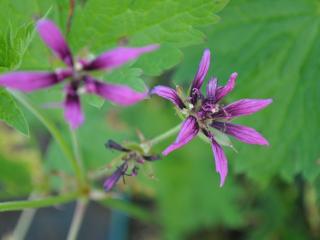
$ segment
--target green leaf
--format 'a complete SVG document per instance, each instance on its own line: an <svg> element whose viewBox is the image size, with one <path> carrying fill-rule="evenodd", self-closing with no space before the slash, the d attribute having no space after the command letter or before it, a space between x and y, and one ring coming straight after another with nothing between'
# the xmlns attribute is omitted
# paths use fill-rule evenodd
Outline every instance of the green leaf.
<svg viewBox="0 0 320 240"><path fill-rule="evenodd" d="M11 95L4 89L0 87L0 120L4 121L5 122L9 125L20 131L22 133L26 135L29 135L29 128L26 120L23 113L22 112Z"/></svg>
<svg viewBox="0 0 320 240"><path fill-rule="evenodd" d="M122 67L113 71L109 74L105 75L105 79L109 82L117 84L124 84L129 86L135 90L137 91L141 91L141 92L146 90L146 86L142 78L141 79L142 71L140 68L138 68Z"/></svg>
<svg viewBox="0 0 320 240"><path fill-rule="evenodd" d="M20 64L23 56L31 40L32 36L33 24L27 24L20 27L15 31L12 29L14 28L9 26L8 31L0 33L0 69L8 69L17 68Z"/></svg>
<svg viewBox="0 0 320 240"><path fill-rule="evenodd" d="M144 0L134 1L126 0L116 1L114 0L107 3L103 0L91 0L86 3L84 8L79 8L75 16L72 29L70 36L71 45L77 51L82 48L87 48L97 53L104 51L124 42L132 46L139 46L147 44L156 43L164 45L161 49L154 53L147 54L138 61L136 66L143 69L147 75L157 75L177 64L181 59L181 54L179 48L201 43L205 40L205 36L199 27L215 24L219 18L215 14L221 10L226 4L228 0L178 1L169 0L163 1L152 1Z"/></svg>
<svg viewBox="0 0 320 240"><path fill-rule="evenodd" d="M155 76L156 76L160 75L163 71L168 70L173 67L182 60L182 52L178 49L168 44L162 44L160 50L156 51L146 55L141 56L134 65L136 67L143 68L146 75Z"/></svg>
<svg viewBox="0 0 320 240"><path fill-rule="evenodd" d="M248 176L266 185L275 175L280 174L287 180L292 180L296 174L302 173L305 178L312 180L320 173L319 162L320 151L317 143L320 142L319 122L320 122L319 94L320 84L319 78L320 70L320 63L318 59L320 52L319 42L320 38L319 28L320 24L320 8L319 1L313 0L280 0L271 4L268 0L241 0L233 1L222 14L223 22L215 27L207 30L209 41L207 45L213 52L213 63L210 70L222 80L219 84L223 84L231 73L237 71L239 76L235 90L226 98L227 102L242 98L273 98L273 104L265 110L247 118L243 118L239 122L254 127L265 135L272 147L264 148L236 143L239 153L229 157L229 162L234 165L237 172L245 172ZM180 81L187 79L191 80L195 73L203 47L190 49L186 54L186 59L173 79Z"/></svg>

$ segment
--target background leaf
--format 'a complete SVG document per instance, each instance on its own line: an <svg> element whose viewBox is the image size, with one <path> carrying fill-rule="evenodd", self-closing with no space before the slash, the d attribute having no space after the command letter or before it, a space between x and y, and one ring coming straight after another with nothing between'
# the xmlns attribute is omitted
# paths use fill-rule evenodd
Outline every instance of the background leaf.
<svg viewBox="0 0 320 240"><path fill-rule="evenodd" d="M24 116L24 115L15 102L15 101L11 95L4 89L0 89L0 119L18 130L22 133L28 136L29 132L28 124Z"/></svg>

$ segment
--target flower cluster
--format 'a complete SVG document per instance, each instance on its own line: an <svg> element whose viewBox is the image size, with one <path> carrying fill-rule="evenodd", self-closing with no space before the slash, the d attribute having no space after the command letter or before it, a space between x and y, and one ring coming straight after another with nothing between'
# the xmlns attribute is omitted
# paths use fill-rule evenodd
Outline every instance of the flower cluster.
<svg viewBox="0 0 320 240"><path fill-rule="evenodd" d="M106 179L104 183L104 187L105 191L110 191L115 185L121 177L128 176L135 176L138 174L139 166L143 164L147 161L154 161L160 159L160 156L156 155L147 155L143 154L141 149L136 148L136 149L125 147L119 144L112 140L109 140L105 145L107 148L114 149L118 151L123 152L124 154L122 158L123 163L115 170L113 174Z"/></svg>
<svg viewBox="0 0 320 240"><path fill-rule="evenodd" d="M224 134L228 134L241 141L249 144L268 145L268 141L254 129L244 126L231 123L230 120L240 116L249 115L263 109L271 103L272 99L242 99L228 105L221 104L221 100L234 89L237 73L233 73L225 86L218 86L217 78L210 79L207 85L205 95L200 91L208 71L210 63L210 50L205 50L196 75L192 83L188 97L185 99L180 96L176 90L166 86L156 86L149 92L137 92L125 85L112 84L97 80L92 75L92 71L108 70L113 69L139 57L141 55L156 50L159 45L150 45L138 48L119 47L103 53L94 59L75 58L61 32L54 23L44 18L37 22L36 28L44 43L52 50L55 55L65 63L66 67L52 72L30 71L24 71L12 72L0 75L0 86L28 92L50 87L65 81L65 98L63 105L65 118L72 128L77 128L84 122L84 116L81 108L80 93L94 94L119 105L129 105L134 104L144 99L150 94L155 94L172 102L185 117L178 135L175 141L163 151L163 155L167 155L171 152L185 145L200 133L205 135L209 139L215 159L216 170L220 175L220 187L224 184L228 169L226 156L213 129L217 130ZM121 164L104 183L104 189L109 192L122 176L136 176L140 165L148 161L153 161L160 158L155 155L146 155L142 149L125 147L109 139L106 146L124 153Z"/></svg>
<svg viewBox="0 0 320 240"><path fill-rule="evenodd" d="M224 184L228 172L227 159L223 150L211 130L213 128L232 136L241 141L249 144L268 145L268 141L254 129L241 125L230 123L233 118L254 113L268 106L273 101L270 99L242 99L225 106L220 101L229 93L233 90L238 73L233 73L225 86L218 86L217 78L210 79L206 88L206 95L202 95L201 88L209 68L210 62L210 50L205 50L197 72L191 86L188 98L184 100L179 96L176 90L165 86L157 86L152 89L151 94L156 94L172 102L186 117L182 124L181 129L174 143L163 151L163 155L167 155L171 152L185 145L201 132L210 140L212 149L215 159L216 170L220 175L220 187Z"/></svg>
<svg viewBox="0 0 320 240"><path fill-rule="evenodd" d="M65 63L67 67L64 69L58 69L53 72L11 72L0 76L0 86L4 86L10 88L28 92L50 87L68 79L65 85L65 90L66 96L64 102L65 119L68 121L72 128L76 128L83 123L84 117L81 108L79 93L84 92L97 95L105 99L120 105L130 105L142 100L148 95L147 92L137 92L127 86L102 82L89 75L90 72L100 70L109 70L120 66L131 60L135 59L142 54L158 49L158 45L151 45L139 48L134 48L120 47L104 53L92 60L80 59L75 59L72 54L70 49L60 31L54 23L44 19L37 22L37 31L44 42L53 52L53 53Z"/></svg>

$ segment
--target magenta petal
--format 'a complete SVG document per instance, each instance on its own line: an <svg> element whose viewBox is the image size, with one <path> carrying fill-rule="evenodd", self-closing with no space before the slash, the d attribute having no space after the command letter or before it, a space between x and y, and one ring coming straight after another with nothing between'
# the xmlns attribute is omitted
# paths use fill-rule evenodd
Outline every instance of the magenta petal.
<svg viewBox="0 0 320 240"><path fill-rule="evenodd" d="M159 86L154 87L150 92L150 94L155 94L166 99L170 101L174 104L181 109L185 108L185 106L183 102L175 90L169 87L159 85Z"/></svg>
<svg viewBox="0 0 320 240"><path fill-rule="evenodd" d="M0 86L2 86L23 91L28 92L40 89L49 87L62 81L67 75L63 74L62 72L58 73L50 72L11 72L6 74L0 75Z"/></svg>
<svg viewBox="0 0 320 240"><path fill-rule="evenodd" d="M192 83L191 92L192 94L193 89L200 89L202 85L208 71L210 64L210 50L208 49L206 49L203 54L199 67L198 71Z"/></svg>
<svg viewBox="0 0 320 240"><path fill-rule="evenodd" d="M190 116L182 123L181 129L175 141L175 142L165 149L162 153L163 155L167 155L171 152L181 147L186 144L190 141L197 135L199 131L199 127L197 121L194 117Z"/></svg>
<svg viewBox="0 0 320 240"><path fill-rule="evenodd" d="M37 30L42 39L49 48L51 48L54 53L69 66L73 66L73 61L71 52L61 32L57 26L52 22L48 20L44 19L37 21Z"/></svg>
<svg viewBox="0 0 320 240"><path fill-rule="evenodd" d="M236 72L234 73L232 73L226 85L222 87L219 87L216 92L216 102L220 101L220 100L233 90L234 86L235 86L235 82L238 75Z"/></svg>
<svg viewBox="0 0 320 240"><path fill-rule="evenodd" d="M212 145L212 150L214 155L216 170L220 175L220 186L221 188L224 184L228 171L228 166L227 159L223 150L221 146L212 138L211 140L212 142L211 147Z"/></svg>
<svg viewBox="0 0 320 240"><path fill-rule="evenodd" d="M148 46L137 48L132 48L120 47L109 51L102 54L92 61L86 64L85 63L84 69L87 70L93 70L112 69L124 64L131 60L133 60L137 58L142 54L156 50L159 46L157 45L148 45Z"/></svg>
<svg viewBox="0 0 320 240"><path fill-rule="evenodd" d="M217 84L217 80L218 79L214 78L210 80L207 85L207 96L210 100L214 100L216 99L215 94L216 96Z"/></svg>
<svg viewBox="0 0 320 240"><path fill-rule="evenodd" d="M85 82L85 87L87 92L89 93L98 95L105 99L106 99L114 103L125 106L134 104L140 101L145 99L148 95L148 93L146 92L138 92L125 85L120 85L107 83L95 80L91 78L87 78Z"/></svg>
<svg viewBox="0 0 320 240"><path fill-rule="evenodd" d="M106 179L103 186L104 186L104 190L108 192L109 191L113 188L120 178L122 176L125 174L128 168L128 166L127 162L124 162L121 166L117 168L117 169L111 176Z"/></svg>
<svg viewBox="0 0 320 240"><path fill-rule="evenodd" d="M270 104L272 103L272 99L242 99L240 100L230 104L223 108L223 111L221 111L215 116L218 117L222 117L231 118L245 115L249 115L254 113L266 107Z"/></svg>
<svg viewBox="0 0 320 240"><path fill-rule="evenodd" d="M213 122L212 126L217 129L227 134L231 135L240 141L241 141L248 144L269 145L268 141L258 132L255 129L248 127L236 124L229 123L225 122Z"/></svg>
<svg viewBox="0 0 320 240"><path fill-rule="evenodd" d="M65 110L64 114L66 121L70 124L71 128L75 129L79 127L83 122L84 120L84 116L81 109L81 104L80 99L78 95L73 93L67 93L67 95L64 104L64 110Z"/></svg>

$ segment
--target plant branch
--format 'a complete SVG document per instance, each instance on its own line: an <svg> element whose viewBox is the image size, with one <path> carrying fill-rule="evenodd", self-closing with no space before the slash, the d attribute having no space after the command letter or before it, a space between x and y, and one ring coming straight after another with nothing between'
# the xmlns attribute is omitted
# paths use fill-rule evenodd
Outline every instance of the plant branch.
<svg viewBox="0 0 320 240"><path fill-rule="evenodd" d="M68 233L67 240L73 240L77 239L77 236L79 232L84 216L87 206L88 200L86 199L79 199L76 204L76 205L70 228Z"/></svg>
<svg viewBox="0 0 320 240"><path fill-rule="evenodd" d="M75 3L76 5L75 1L77 0L69 0L69 9L67 21L66 32L68 34L70 32L71 28L72 21L74 13L75 7Z"/></svg>
<svg viewBox="0 0 320 240"><path fill-rule="evenodd" d="M25 209L30 208L39 208L62 204L72 201L76 199L80 196L80 192L73 192L75 193L64 194L66 195L54 196L40 199L30 200L14 201L4 202L0 203L0 212L9 211L16 211Z"/></svg>
<svg viewBox="0 0 320 240"><path fill-rule="evenodd" d="M14 230L12 234L14 240L21 240L25 239L25 237L30 227L37 210L38 209L27 209L23 210L19 218ZM31 193L29 198L28 199L29 201L34 199L37 197L37 193L36 192L32 192L34 193Z"/></svg>
<svg viewBox="0 0 320 240"><path fill-rule="evenodd" d="M181 124L178 124L178 125L170 129L164 133L148 141L148 143L151 147L152 146L156 145L170 137L178 132L180 129Z"/></svg>
<svg viewBox="0 0 320 240"><path fill-rule="evenodd" d="M70 129L70 131L72 143L74 155L78 166L79 166L81 173L81 180L84 185L86 182L86 177L84 172L83 161L80 149L80 145L77 136L77 134L75 130Z"/></svg>

